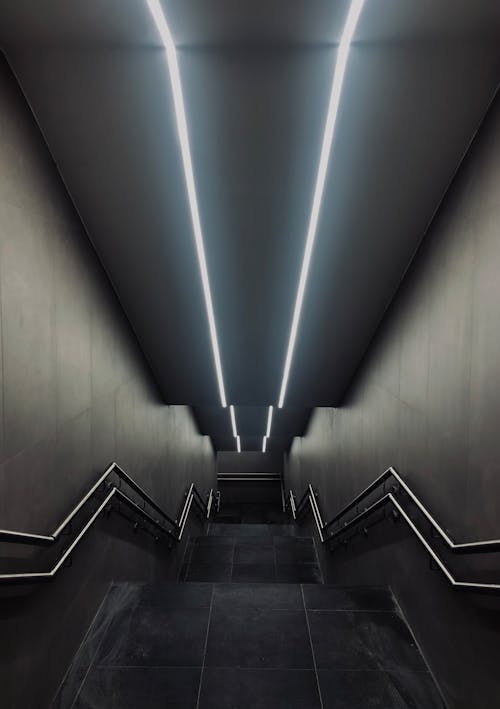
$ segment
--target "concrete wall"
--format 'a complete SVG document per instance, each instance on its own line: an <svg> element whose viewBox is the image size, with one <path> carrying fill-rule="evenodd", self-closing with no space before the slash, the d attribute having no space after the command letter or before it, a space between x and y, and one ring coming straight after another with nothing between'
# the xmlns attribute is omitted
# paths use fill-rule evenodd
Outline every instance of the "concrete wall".
<svg viewBox="0 0 500 709"><path fill-rule="evenodd" d="M33 119L6 64L0 65L0 526L49 534L112 459L116 460L175 517L186 484L194 480L204 492L215 483L215 462L209 439L198 435L189 408L164 405L137 343L67 195ZM146 536L132 534L128 525L114 518L103 520L74 555L73 565L48 586L3 589L0 614L0 703L2 707L47 707L111 579L147 580L174 577L180 549L171 553L164 544L155 544ZM39 557L31 548L17 548L0 544L1 569L32 567Z"/></svg>
<svg viewBox="0 0 500 709"><path fill-rule="evenodd" d="M306 436L293 442L287 466L288 481L299 491L311 480L317 487L327 516L331 515L389 466L394 464L454 538L460 541L496 537L500 535L500 184L500 100L496 101L481 127L357 375L340 408L315 410ZM430 571L427 557L402 525L395 527L386 522L371 531L368 541L361 538L326 558L328 581L341 584L376 583L392 585L451 708L457 709L500 707L500 599L454 593L437 571ZM471 563L470 573L499 579L500 554ZM455 558L457 572L467 574L467 566Z"/></svg>

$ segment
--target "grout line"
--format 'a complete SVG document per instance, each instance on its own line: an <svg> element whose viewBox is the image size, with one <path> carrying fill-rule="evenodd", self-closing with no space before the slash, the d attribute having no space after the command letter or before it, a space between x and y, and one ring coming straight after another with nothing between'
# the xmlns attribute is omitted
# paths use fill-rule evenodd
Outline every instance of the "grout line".
<svg viewBox="0 0 500 709"><path fill-rule="evenodd" d="M272 539L274 562L275 582L278 583L278 568L276 551L275 538L273 535Z"/></svg>
<svg viewBox="0 0 500 709"><path fill-rule="evenodd" d="M445 698L445 696L435 675L429 664L420 644L417 640L412 628L409 623L396 596L393 592L391 587L391 592L397 609L396 613L399 615L409 632L427 670L432 679L438 694L443 702L443 706L448 709L448 704Z"/></svg>
<svg viewBox="0 0 500 709"><path fill-rule="evenodd" d="M114 584L111 582L101 602L98 607L96 612L76 652L55 694L54 701L58 698L66 680L69 676L74 666L75 661L79 654L87 643L89 639L97 619L102 609L111 587ZM88 673L88 668L84 677L78 687L77 696ZM95 652L91 659L91 663L94 660ZM75 700L72 701L71 708L73 705ZM96 651L97 653L98 647Z"/></svg>
<svg viewBox="0 0 500 709"><path fill-rule="evenodd" d="M195 546L194 539L190 536L188 539L185 549L183 559L181 562L179 572L177 578L177 582L185 582L189 581L189 575L191 564L192 557ZM185 579L180 579L184 565L184 560L186 559L186 555L190 557L186 563L186 568ZM189 551L190 543L191 545L190 553Z"/></svg>
<svg viewBox="0 0 500 709"><path fill-rule="evenodd" d="M70 709L74 707L77 700L81 692L90 672L93 668L100 649L108 633L110 627L116 616L110 618L103 633L101 639L96 648L89 663L88 667L71 704ZM111 588L114 584L112 582L109 586L106 594L87 633L89 634L94 625L101 610L110 592Z"/></svg>
<svg viewBox="0 0 500 709"><path fill-rule="evenodd" d="M321 709L324 708L319 679L317 668L315 655L310 627L307 609L306 610L306 606L303 588L303 584L300 584L300 588L301 592L303 605L306 621L310 643L313 661L315 675L316 677L318 691Z"/></svg>
<svg viewBox="0 0 500 709"><path fill-rule="evenodd" d="M233 537L233 544L232 546L233 550L231 564L230 579L229 583L233 582L233 575L235 563L234 563L236 551L236 537Z"/></svg>
<svg viewBox="0 0 500 709"><path fill-rule="evenodd" d="M203 678L206 656L211 621L213 605L215 586L215 584L212 584L212 589L210 605L208 618L207 629L204 648L203 658L203 662L200 675L198 694L196 705L196 709L199 709L199 705L200 701Z"/></svg>
<svg viewBox="0 0 500 709"><path fill-rule="evenodd" d="M313 536L312 538L314 551L316 559L316 563L320 572L321 580L322 585L325 585L325 581L323 571L322 565L321 565L317 547L316 542L316 538Z"/></svg>
<svg viewBox="0 0 500 709"><path fill-rule="evenodd" d="M395 615L399 617L399 613L395 610L375 609L364 609L360 608L356 609L349 609L317 608L308 608L308 612L334 613L368 613L379 614L383 613Z"/></svg>

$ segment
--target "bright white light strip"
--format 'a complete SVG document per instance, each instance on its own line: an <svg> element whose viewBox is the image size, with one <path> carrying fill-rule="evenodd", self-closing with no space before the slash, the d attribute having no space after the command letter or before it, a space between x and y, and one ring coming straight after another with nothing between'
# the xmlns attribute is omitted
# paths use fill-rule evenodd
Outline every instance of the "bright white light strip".
<svg viewBox="0 0 500 709"><path fill-rule="evenodd" d="M241 453L241 443L240 436L238 435L236 436L236 440L237 452L240 453Z"/></svg>
<svg viewBox="0 0 500 709"><path fill-rule="evenodd" d="M263 436L262 451L264 453L266 452L267 440L268 437L267 436Z"/></svg>
<svg viewBox="0 0 500 709"><path fill-rule="evenodd" d="M266 432L266 437L269 438L271 433L272 420L273 416L273 407L271 404L268 409L267 425Z"/></svg>
<svg viewBox="0 0 500 709"><path fill-rule="evenodd" d="M233 437L238 437L236 422L235 414L235 410L233 405L230 405L229 409L230 411L231 424L232 428Z"/></svg>
<svg viewBox="0 0 500 709"><path fill-rule="evenodd" d="M315 187L300 276L283 374L278 404L278 408L282 408L284 403L297 334L313 248L317 231L318 222L336 121L349 50L364 0L352 0L337 52L337 57L333 77L330 97Z"/></svg>
<svg viewBox="0 0 500 709"><path fill-rule="evenodd" d="M188 198L199 265L205 302L221 405L226 408L227 404L214 313L209 280L200 218L191 156L186 118L179 70L174 42L159 0L146 0L148 7L153 18L165 48L174 104L177 127L185 176Z"/></svg>

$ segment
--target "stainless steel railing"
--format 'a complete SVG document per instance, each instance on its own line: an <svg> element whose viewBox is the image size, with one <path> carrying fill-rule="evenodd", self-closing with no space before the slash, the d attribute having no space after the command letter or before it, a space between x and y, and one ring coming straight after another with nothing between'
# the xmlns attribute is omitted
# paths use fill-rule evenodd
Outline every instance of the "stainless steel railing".
<svg viewBox="0 0 500 709"><path fill-rule="evenodd" d="M293 518L298 520L309 508L313 515L320 540L324 545L339 540L378 510L389 504L393 507L396 513L406 524L424 547L438 567L453 587L479 591L500 591L500 584L457 580L436 551L434 547L424 535L397 498L398 493L402 492L406 495L430 524L432 530L444 543L446 550L456 554L490 553L500 551L500 539L495 539L458 543L452 540L426 507L392 466L390 467L340 510L332 519L324 524L317 498L317 493L310 483L298 503L292 489L289 493L289 505ZM359 512L359 506L382 486L382 496ZM390 491L386 492L386 484L390 479L394 480ZM353 509L354 516L344 519Z"/></svg>
<svg viewBox="0 0 500 709"><path fill-rule="evenodd" d="M206 503L192 482L185 494L184 502L178 519L172 519L117 463L113 462L76 504L70 512L50 535L12 530L0 529L0 542L5 542L38 546L50 546L57 543L63 534L70 530L73 522L89 501L103 496L96 508L68 546L62 552L55 563L49 570L45 571L0 574L0 582L42 581L51 579L55 576L102 513L110 509L111 502L115 498L126 506L153 530L155 535L163 534L177 543L181 540L193 503L204 518L209 518L212 510L214 494L211 488ZM140 505L120 488L122 481L136 495L142 500ZM111 480L112 476L116 476L115 482Z"/></svg>

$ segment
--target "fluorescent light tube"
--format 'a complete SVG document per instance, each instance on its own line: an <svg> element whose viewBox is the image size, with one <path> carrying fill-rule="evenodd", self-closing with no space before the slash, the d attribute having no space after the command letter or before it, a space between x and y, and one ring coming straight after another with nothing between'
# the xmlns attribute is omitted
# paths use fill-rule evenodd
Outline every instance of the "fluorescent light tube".
<svg viewBox="0 0 500 709"><path fill-rule="evenodd" d="M157 28L166 51L166 56L174 103L175 115L183 165L189 205L205 303L217 380L221 405L225 408L227 405L217 333L203 238L193 171L186 117L179 70L174 42L159 0L146 0L149 9Z"/></svg>
<svg viewBox="0 0 500 709"><path fill-rule="evenodd" d="M273 407L271 404L268 409L267 425L266 430L266 437L269 438L271 434L271 430L273 414Z"/></svg>
<svg viewBox="0 0 500 709"><path fill-rule="evenodd" d="M230 405L229 409L232 429L233 437L238 437L236 422L235 414L235 410L233 405Z"/></svg>
<svg viewBox="0 0 500 709"><path fill-rule="evenodd" d="M303 258L287 350L278 403L278 408L283 408L296 340L312 253L316 235L334 133L349 50L350 46L363 5L364 0L352 0L337 51L337 57L334 70L329 102L316 180Z"/></svg>

